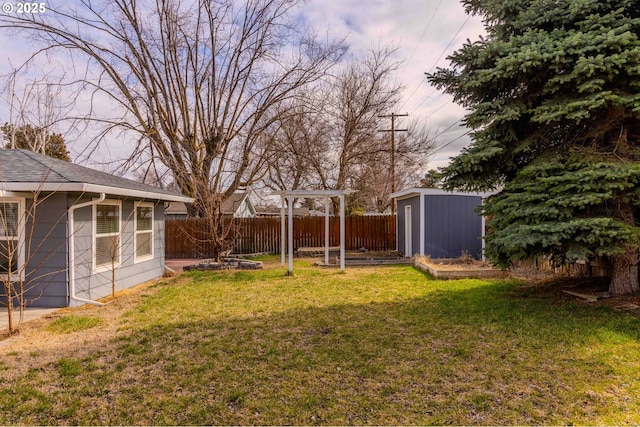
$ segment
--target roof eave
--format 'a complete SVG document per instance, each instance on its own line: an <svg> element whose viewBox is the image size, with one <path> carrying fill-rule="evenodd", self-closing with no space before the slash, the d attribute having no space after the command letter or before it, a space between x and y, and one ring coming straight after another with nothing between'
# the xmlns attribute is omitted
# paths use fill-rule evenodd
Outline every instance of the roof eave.
<svg viewBox="0 0 640 427"><path fill-rule="evenodd" d="M64 191L69 192L98 193L142 199L149 199L165 201L171 201L188 203L192 203L195 199L184 196L160 193L158 192L128 189L117 187L94 184L82 183L54 183L40 182L36 183L26 182L5 182L0 184L0 191L13 192L55 192Z"/></svg>

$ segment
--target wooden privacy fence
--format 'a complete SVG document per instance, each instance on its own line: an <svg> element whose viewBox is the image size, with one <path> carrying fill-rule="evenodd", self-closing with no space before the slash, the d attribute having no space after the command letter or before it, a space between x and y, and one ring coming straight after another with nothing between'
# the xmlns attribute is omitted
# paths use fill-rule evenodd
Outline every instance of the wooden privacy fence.
<svg viewBox="0 0 640 427"><path fill-rule="evenodd" d="M385 215L383 216L345 216L345 242L346 250L357 250L363 248L376 251L396 250L395 216ZM186 219L182 220L165 220L165 258L204 258L211 257L213 244L205 237L209 235L206 219ZM234 253L280 253L281 218L264 217L256 218L234 219L235 239L230 239ZM293 218L294 250L303 247L322 247L325 243L325 217L297 217ZM339 217L330 217L330 246L339 246L340 230Z"/></svg>

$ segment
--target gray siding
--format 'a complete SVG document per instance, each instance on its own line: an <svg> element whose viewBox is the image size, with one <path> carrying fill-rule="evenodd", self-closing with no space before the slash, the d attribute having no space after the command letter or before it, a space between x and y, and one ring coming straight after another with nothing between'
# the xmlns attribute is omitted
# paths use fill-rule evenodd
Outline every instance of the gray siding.
<svg viewBox="0 0 640 427"><path fill-rule="evenodd" d="M464 251L478 260L482 255L482 217L473 210L482 203L482 198L478 196L446 195L425 195L425 255L429 255L433 258L458 258Z"/></svg>
<svg viewBox="0 0 640 427"><path fill-rule="evenodd" d="M135 262L134 255L134 200L123 200L122 205L122 212L121 225L122 229L121 246L121 263L113 272L110 270L97 272L93 271L93 207L79 208L75 213L76 224L75 228L76 276L76 295L81 298L95 300L111 295L112 291L112 272L115 279L115 291L119 291L162 276L164 272L164 206L162 202L154 204L154 258L146 261ZM78 302L70 301L71 306L78 305Z"/></svg>
<svg viewBox="0 0 640 427"><path fill-rule="evenodd" d="M62 307L67 305L68 298L67 275L67 197L63 194L50 194L42 201L38 201L31 239L31 255L27 265L27 275L34 287L27 294L29 299L33 300L30 305L44 307ZM28 199L27 204L27 211L30 204Z"/></svg>
<svg viewBox="0 0 640 427"><path fill-rule="evenodd" d="M55 193L39 199L34 220L26 219L25 240L31 242L30 252L24 257L27 264L25 276L26 297L30 306L37 307L60 307L81 305L70 299L70 290L68 265L69 259L67 236L68 220L68 207L83 202L90 201L91 197L60 193ZM154 255L152 259L138 262L134 261L134 200L124 200L122 204L122 242L121 265L114 270L116 291L128 288L162 276L164 272L164 204L160 202L154 204ZM75 210L73 237L75 248L75 259L76 295L81 298L95 300L111 295L112 289L111 271L94 272L93 267L93 208L89 206ZM27 213L32 211L33 199L27 199L25 206ZM6 296L0 295L0 302L6 302Z"/></svg>
<svg viewBox="0 0 640 427"><path fill-rule="evenodd" d="M40 307L63 307L67 305L68 298L67 283L67 258L66 253L67 201L64 194L53 194L45 196L40 194L35 211L33 198L27 198L25 204L27 215L25 226L25 244L30 244L29 250L25 252L26 267L23 285L25 292L25 298L29 306ZM5 294L0 299L3 303L7 303ZM31 218L29 214L35 212L35 216Z"/></svg>

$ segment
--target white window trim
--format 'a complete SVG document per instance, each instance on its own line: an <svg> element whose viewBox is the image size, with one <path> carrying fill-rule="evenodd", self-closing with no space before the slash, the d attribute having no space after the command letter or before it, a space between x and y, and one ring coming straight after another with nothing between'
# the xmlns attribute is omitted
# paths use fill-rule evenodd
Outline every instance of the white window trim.
<svg viewBox="0 0 640 427"><path fill-rule="evenodd" d="M118 268L122 263L122 229L123 225L122 216L122 200L107 199L97 204L93 205L92 210L92 219L93 225L92 229L93 239L92 268L94 273L99 273L109 271L112 269L112 264L96 265L97 247L97 237L114 236L118 235L118 262L113 264L113 268ZM100 205L117 205L119 213L119 229L117 233L105 233L98 236L97 229L97 207Z"/></svg>
<svg viewBox="0 0 640 427"><path fill-rule="evenodd" d="M134 263L142 262L154 259L155 249L154 241L155 233L155 223L154 219L155 215L155 207L153 203L149 202L135 202L134 205L134 244L133 248L134 252ZM139 231L137 227L137 211L138 207L151 207L151 229ZM151 254L138 257L137 248L137 242L138 234L144 234L151 233L151 237L150 241L151 245Z"/></svg>
<svg viewBox="0 0 640 427"><path fill-rule="evenodd" d="M12 274L12 277L19 276L20 281L24 279L25 267L24 269L25 259L25 223L26 219L25 208L25 198L5 197L0 199L0 202L5 203L18 203L18 218L17 239L12 239L17 241L19 251L18 256L18 264L16 269L18 274ZM8 274L0 273L0 278L6 280L8 279ZM0 227L4 226L0 221ZM0 239L5 240L2 236Z"/></svg>

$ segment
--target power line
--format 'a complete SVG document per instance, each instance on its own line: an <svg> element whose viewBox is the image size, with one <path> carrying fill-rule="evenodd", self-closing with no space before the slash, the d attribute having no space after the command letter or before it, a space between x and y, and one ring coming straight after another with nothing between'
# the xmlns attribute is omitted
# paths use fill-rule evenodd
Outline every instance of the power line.
<svg viewBox="0 0 640 427"><path fill-rule="evenodd" d="M431 73L439 61L442 57L448 50L462 30L468 22L472 16L468 15L466 19L458 29L447 45L443 50L430 68L427 74ZM422 100L412 112L412 114L428 100L438 89L434 89L427 97ZM421 79L420 83L418 85L407 99L401 108L404 106L417 90L425 81L425 79Z"/></svg>
<svg viewBox="0 0 640 427"><path fill-rule="evenodd" d="M432 13L432 14L423 31L411 54L407 59L403 68L406 69L407 65L410 63L425 35L427 31L430 27L433 20L443 0L439 0L439 1ZM413 96L423 83L425 81L421 79L421 81L407 98L405 102L400 108L403 108L407 101L413 97Z"/></svg>
<svg viewBox="0 0 640 427"><path fill-rule="evenodd" d="M439 1L434 10L420 37L407 61L407 63L409 63L413 57L413 56L417 50L418 47L422 41L436 14L443 0L439 0Z"/></svg>
<svg viewBox="0 0 640 427"><path fill-rule="evenodd" d="M455 142L470 134L472 131L470 130L466 132L465 133L442 145L433 151L431 154L434 154Z"/></svg>
<svg viewBox="0 0 640 427"><path fill-rule="evenodd" d="M428 73L430 73L437 64L438 62L442 57L448 50L453 42L454 42L456 38L470 19L472 15L468 15L466 19L463 23L459 28L445 48L441 53L439 57L436 60L430 69Z"/></svg>
<svg viewBox="0 0 640 427"><path fill-rule="evenodd" d="M419 108L428 100L430 99L432 95L438 91L438 89L434 88L416 107L412 113L413 114ZM424 83L424 80L423 81Z"/></svg>
<svg viewBox="0 0 640 427"><path fill-rule="evenodd" d="M445 102L441 104L441 105L424 117L424 119L427 119L432 116L440 110L445 106L449 104L450 102L451 101L447 100Z"/></svg>
<svg viewBox="0 0 640 427"><path fill-rule="evenodd" d="M450 125L445 129L441 132L434 136L434 138L436 138L447 132L449 130L454 126L459 123L462 119L459 119Z"/></svg>

